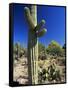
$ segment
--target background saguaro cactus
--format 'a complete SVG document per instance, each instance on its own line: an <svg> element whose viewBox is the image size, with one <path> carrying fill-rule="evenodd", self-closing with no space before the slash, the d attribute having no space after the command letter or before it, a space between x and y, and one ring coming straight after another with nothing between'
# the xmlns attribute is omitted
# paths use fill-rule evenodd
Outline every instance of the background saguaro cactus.
<svg viewBox="0 0 68 90"><path fill-rule="evenodd" d="M19 59L20 55L20 43L18 43L20 42L16 43L16 48L17 60Z"/></svg>
<svg viewBox="0 0 68 90"><path fill-rule="evenodd" d="M41 24L37 24L37 6L35 5L31 5L31 6L30 10L28 7L25 7L25 14L27 21L29 25L28 38L28 66L29 80L29 84L38 84L38 37L43 36L46 30L47 29L40 30L43 24L45 24L45 21L43 20L39 23Z"/></svg>

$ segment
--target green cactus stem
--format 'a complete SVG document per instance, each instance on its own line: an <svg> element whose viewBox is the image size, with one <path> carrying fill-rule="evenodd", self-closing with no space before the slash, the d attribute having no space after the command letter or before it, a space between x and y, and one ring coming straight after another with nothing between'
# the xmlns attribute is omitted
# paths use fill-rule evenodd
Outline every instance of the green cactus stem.
<svg viewBox="0 0 68 90"><path fill-rule="evenodd" d="M38 24L37 25L35 28L35 31L37 31L41 29L41 27L45 24L45 20L40 20L42 21Z"/></svg>
<svg viewBox="0 0 68 90"><path fill-rule="evenodd" d="M41 37L48 31L44 28L39 32L37 33L37 37Z"/></svg>
<svg viewBox="0 0 68 90"><path fill-rule="evenodd" d="M29 26L31 30L34 29L35 26L31 15L30 12L29 8L27 7L23 8L25 9L25 15L28 22Z"/></svg>
<svg viewBox="0 0 68 90"><path fill-rule="evenodd" d="M28 37L28 68L29 80L29 84L33 85L31 84L35 85L33 84L38 84L38 37L42 36L42 34L43 36L46 30L44 29L41 30L41 28L45 23L45 22L43 19L40 23L40 24L37 25L37 6L35 5L31 5L31 9L30 9L27 7L24 8L25 12L25 16L29 26Z"/></svg>
<svg viewBox="0 0 68 90"><path fill-rule="evenodd" d="M18 43L20 42L16 43L17 51L17 61L19 59L20 51L20 43Z"/></svg>

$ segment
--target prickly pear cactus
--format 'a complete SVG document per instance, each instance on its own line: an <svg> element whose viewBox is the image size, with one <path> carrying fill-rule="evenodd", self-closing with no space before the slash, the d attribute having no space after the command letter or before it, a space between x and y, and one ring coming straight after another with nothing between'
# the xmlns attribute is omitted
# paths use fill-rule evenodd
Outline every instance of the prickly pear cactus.
<svg viewBox="0 0 68 90"><path fill-rule="evenodd" d="M29 80L29 84L38 84L38 37L39 37L43 36L46 31L46 29L42 29L41 31L41 27L46 23L44 22L46 21L42 20L41 21L38 25L37 22L37 6L35 5L31 5L31 8L30 9L27 7L24 8L25 12L25 16L29 25L28 39L28 66Z"/></svg>

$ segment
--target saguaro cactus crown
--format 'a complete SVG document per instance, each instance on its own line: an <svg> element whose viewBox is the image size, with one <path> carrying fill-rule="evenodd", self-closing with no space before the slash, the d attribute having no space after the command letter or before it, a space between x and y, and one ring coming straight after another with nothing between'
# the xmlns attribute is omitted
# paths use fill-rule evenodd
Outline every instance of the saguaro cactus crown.
<svg viewBox="0 0 68 90"><path fill-rule="evenodd" d="M29 25L28 38L28 66L29 80L29 84L38 84L38 37L40 37L44 35L46 31L46 29L45 28L41 29L44 24L45 24L45 20L41 20L41 21L38 25L37 22L37 6L35 5L31 5L31 9L30 9L27 7L24 8L25 12L25 16Z"/></svg>

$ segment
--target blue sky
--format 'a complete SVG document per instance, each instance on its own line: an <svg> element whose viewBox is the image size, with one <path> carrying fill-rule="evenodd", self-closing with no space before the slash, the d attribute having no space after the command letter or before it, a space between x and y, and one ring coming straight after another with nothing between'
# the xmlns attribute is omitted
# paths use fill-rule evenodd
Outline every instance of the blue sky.
<svg viewBox="0 0 68 90"><path fill-rule="evenodd" d="M38 5L37 8L37 16L38 24L43 18L46 22L47 23L43 26L47 29L47 32L43 37L39 38L39 42L43 43L46 47L52 40L54 40L59 43L59 44L63 46L63 45L65 42L65 8L63 7L46 6L44 5ZM14 36L13 34L14 42L14 43L19 42L22 44L20 45L27 47L28 37L28 31L29 27L26 21L26 19L24 13L24 8L25 6L29 7L31 5L18 4L14 4L14 12L13 10L14 14L13 20L14 28L13 26L14 32Z"/></svg>

